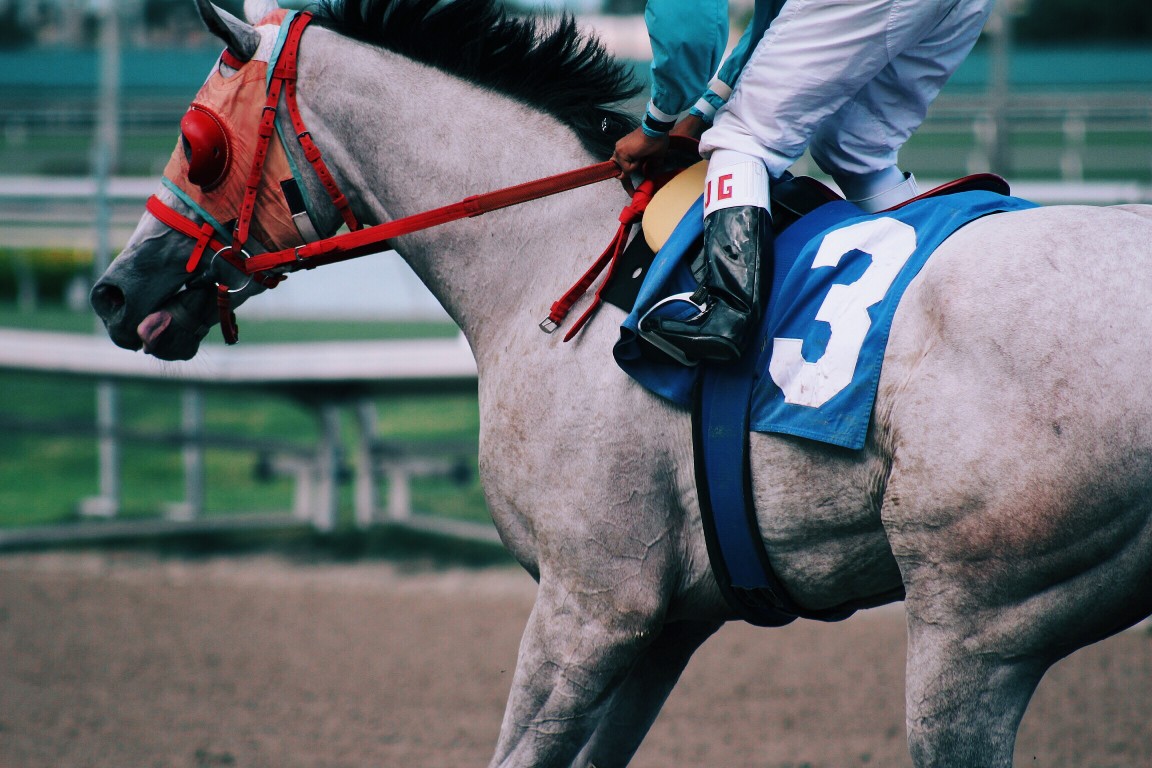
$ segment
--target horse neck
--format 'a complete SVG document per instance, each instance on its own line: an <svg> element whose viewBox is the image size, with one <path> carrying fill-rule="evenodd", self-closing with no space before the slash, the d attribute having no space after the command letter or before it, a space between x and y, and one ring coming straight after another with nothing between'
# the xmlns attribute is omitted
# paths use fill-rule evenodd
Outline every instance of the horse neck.
<svg viewBox="0 0 1152 768"><path fill-rule="evenodd" d="M513 100L392 53L346 40L326 30L311 31L301 50L299 96L302 113L340 185L364 225L387 221L458 201L467 196L558 173L594 162L571 131L553 118ZM620 206L627 202L617 185L600 184L401 237L394 245L462 329L479 357L490 340L498 338L503 349L518 338L539 340L536 324L547 315L550 306L612 238Z"/></svg>

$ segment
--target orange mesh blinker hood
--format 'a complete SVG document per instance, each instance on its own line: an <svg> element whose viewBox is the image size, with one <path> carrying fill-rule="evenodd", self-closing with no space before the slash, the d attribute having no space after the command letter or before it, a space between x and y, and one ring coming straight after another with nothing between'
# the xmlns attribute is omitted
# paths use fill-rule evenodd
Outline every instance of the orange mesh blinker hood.
<svg viewBox="0 0 1152 768"><path fill-rule="evenodd" d="M222 237L232 237L231 223L238 217L256 156L260 125L268 95L267 87L269 62L254 58L229 77L225 77L218 66L200 90L181 124L181 138L164 171L165 178L184 198L210 217ZM282 142L273 139L268 145L249 234L268 251L294 247L305 242L298 229L281 185L285 182L296 183Z"/></svg>

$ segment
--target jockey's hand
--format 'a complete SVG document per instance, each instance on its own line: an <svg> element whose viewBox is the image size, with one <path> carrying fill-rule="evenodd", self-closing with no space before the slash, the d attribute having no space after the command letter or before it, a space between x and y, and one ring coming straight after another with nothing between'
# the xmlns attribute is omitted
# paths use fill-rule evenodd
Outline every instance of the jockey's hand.
<svg viewBox="0 0 1152 768"><path fill-rule="evenodd" d="M660 161L668 150L669 142L667 135L656 138L650 137L639 127L619 140L616 145L612 158L621 168L621 172L618 178L625 180L633 173L642 172L644 166L650 161Z"/></svg>
<svg viewBox="0 0 1152 768"><path fill-rule="evenodd" d="M693 114L689 114L677 123L670 133L673 136L684 136L698 141L703 133L711 126L698 116Z"/></svg>

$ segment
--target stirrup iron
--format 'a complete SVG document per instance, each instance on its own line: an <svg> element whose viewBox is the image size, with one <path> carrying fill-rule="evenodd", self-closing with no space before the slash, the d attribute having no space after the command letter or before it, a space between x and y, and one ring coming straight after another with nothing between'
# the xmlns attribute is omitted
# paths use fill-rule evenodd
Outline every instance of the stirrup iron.
<svg viewBox="0 0 1152 768"><path fill-rule="evenodd" d="M690 359L678 348L663 338L654 331L659 319L674 319L689 320L703 315L709 310L709 304L700 302L699 297L706 295L703 291L694 291L671 295L659 301L643 314L638 324L639 337L683 366L692 367L697 366L699 361ZM679 308L668 310L675 305L686 305Z"/></svg>

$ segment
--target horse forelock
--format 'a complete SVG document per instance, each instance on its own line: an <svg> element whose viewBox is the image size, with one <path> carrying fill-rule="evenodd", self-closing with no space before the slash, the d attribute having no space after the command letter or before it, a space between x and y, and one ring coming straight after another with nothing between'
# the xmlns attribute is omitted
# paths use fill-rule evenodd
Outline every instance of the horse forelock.
<svg viewBox="0 0 1152 768"><path fill-rule="evenodd" d="M641 91L629 68L614 59L595 38L581 35L572 16L565 15L552 22L529 17L509 17L498 0L369 0L362 2L321 0L315 12L317 22L343 35L368 42L511 96L551 115L573 129L586 149L599 158L609 157L618 138L634 128L636 121L613 107Z"/></svg>

